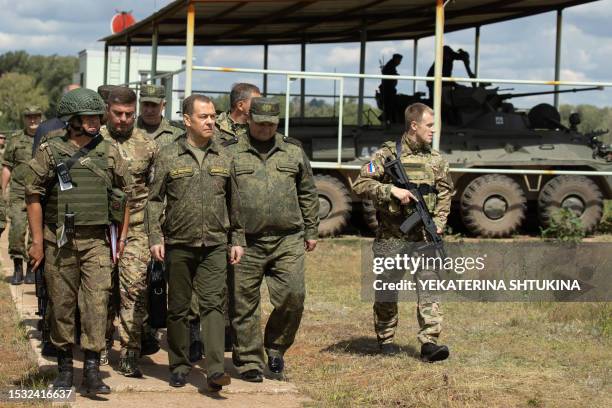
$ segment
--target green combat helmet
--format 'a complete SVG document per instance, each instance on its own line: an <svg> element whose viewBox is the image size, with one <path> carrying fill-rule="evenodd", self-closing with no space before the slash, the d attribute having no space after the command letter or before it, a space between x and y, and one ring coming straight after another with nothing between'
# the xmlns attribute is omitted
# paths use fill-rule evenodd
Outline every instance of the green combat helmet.
<svg viewBox="0 0 612 408"><path fill-rule="evenodd" d="M24 109L22 113L24 117L25 116L42 115L42 109L37 105L27 105Z"/></svg>
<svg viewBox="0 0 612 408"><path fill-rule="evenodd" d="M74 115L104 115L106 108L105 102L97 92L86 88L80 88L68 92L62 96L57 109L58 117L64 121L69 121Z"/></svg>
<svg viewBox="0 0 612 408"><path fill-rule="evenodd" d="M140 102L151 102L157 104L161 103L165 97L165 87L159 85L147 84L143 84L140 89Z"/></svg>

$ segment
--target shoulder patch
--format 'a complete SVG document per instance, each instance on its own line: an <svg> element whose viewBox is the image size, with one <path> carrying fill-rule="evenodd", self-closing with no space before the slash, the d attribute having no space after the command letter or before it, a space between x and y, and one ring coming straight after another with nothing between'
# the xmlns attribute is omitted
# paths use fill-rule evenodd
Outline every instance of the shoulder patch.
<svg viewBox="0 0 612 408"><path fill-rule="evenodd" d="M225 147L238 143L238 139L237 138L233 138L231 139L225 140L220 144L224 147Z"/></svg>
<svg viewBox="0 0 612 408"><path fill-rule="evenodd" d="M297 139L287 136L283 136L283 141L293 144L301 148L303 147L301 142Z"/></svg>

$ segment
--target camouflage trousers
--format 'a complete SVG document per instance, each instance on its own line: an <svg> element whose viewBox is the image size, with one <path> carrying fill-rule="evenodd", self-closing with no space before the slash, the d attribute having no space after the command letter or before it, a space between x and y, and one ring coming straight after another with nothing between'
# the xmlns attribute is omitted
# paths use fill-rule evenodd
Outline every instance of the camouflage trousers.
<svg viewBox="0 0 612 408"><path fill-rule="evenodd" d="M229 312L232 324L233 340L233 360L239 374L254 369L261 371L265 368L264 349L268 356L282 356L293 343L302 318L305 297L304 266L305 255L303 234L302 232L280 237L264 237L253 240L247 239L247 246L240 263L230 268ZM267 322L263 339L261 331L260 287L265 276L271 303L274 308Z"/></svg>
<svg viewBox="0 0 612 408"><path fill-rule="evenodd" d="M26 242L26 236L28 229L28 225L26 207L24 193L20 193L12 191L11 190L9 202L9 215L10 221L8 253L12 259L21 258L27 262L28 258ZM31 239L28 233L28 240Z"/></svg>
<svg viewBox="0 0 612 408"><path fill-rule="evenodd" d="M136 225L130 225L128 232L128 242L121 257L118 262L118 267L115 272L111 299L109 303L109 318L107 324L107 339L111 339L114 331L113 321L115 316L119 316L119 337L123 354L128 350L140 351L143 326L147 316L147 268L150 258L150 254L148 246L148 239L142 223Z"/></svg>
<svg viewBox="0 0 612 408"><path fill-rule="evenodd" d="M111 284L111 268L110 249L105 237L105 227L96 226L92 227L77 227L76 237L60 249L53 242L45 241L45 279L49 290L50 304L53 309L49 315L51 319L51 341L57 348L67 350L74 342L76 308L79 308L81 319L81 348L99 353L104 347L105 343L104 339L108 297Z"/></svg>
<svg viewBox="0 0 612 408"><path fill-rule="evenodd" d="M443 317L440 308L439 296L423 291L417 283L417 307L416 311L417 319L420 329L417 335L418 341L422 344L430 342L436 344L442 328ZM374 326L379 344L392 343L398 323L398 311L397 292L376 292L373 308ZM393 257L397 254L410 253L410 243L397 239L376 239L373 244L373 257ZM413 281L438 279L433 270L418 270L413 276ZM406 274L406 270L391 270L389 275L384 278L388 281L400 281Z"/></svg>

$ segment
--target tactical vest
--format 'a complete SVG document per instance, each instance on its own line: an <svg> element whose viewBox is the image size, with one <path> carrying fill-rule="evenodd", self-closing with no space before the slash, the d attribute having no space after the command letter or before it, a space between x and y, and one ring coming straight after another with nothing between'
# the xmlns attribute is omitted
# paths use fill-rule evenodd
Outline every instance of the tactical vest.
<svg viewBox="0 0 612 408"><path fill-rule="evenodd" d="M411 182L417 185L425 201L425 203L430 213L433 213L437 200L437 193L435 189L435 175L429 163L431 162L431 155L418 155L412 154L408 156L403 155L401 159L405 172ZM397 150L395 144L388 146L396 158L397 156ZM399 211L399 208L393 204L390 208L391 213ZM407 214L414 211L413 206L406 206Z"/></svg>
<svg viewBox="0 0 612 408"><path fill-rule="evenodd" d="M110 144L106 141L102 141L86 155L75 163L70 170L73 188L61 192L55 173L55 182L46 197L44 223L62 225L67 203L69 212L75 213L75 225L79 226L94 225L109 225L108 183L111 181L102 177L108 167L108 148ZM55 164L66 161L74 154L74 150L69 148L63 138L54 138L48 142Z"/></svg>

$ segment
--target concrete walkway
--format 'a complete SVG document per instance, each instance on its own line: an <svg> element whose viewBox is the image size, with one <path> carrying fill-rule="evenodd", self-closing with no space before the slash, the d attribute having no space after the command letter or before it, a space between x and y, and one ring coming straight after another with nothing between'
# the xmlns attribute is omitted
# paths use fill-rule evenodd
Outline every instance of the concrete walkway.
<svg viewBox="0 0 612 408"><path fill-rule="evenodd" d="M119 352L119 341L115 340L114 348L110 355L110 365L101 367L103 379L112 388L112 394L94 400L82 397L77 392L76 407L109 406L108 401L119 403L121 407L181 406L196 407L200 406L213 407L276 407L280 406L284 408L299 407L308 400L299 394L294 384L288 382L266 378L262 384L249 383L239 379L233 367L230 353L225 354L225 367L232 377L232 383L217 394L210 394L205 391L205 377L201 362L190 372L187 385L182 388L173 388L168 385L169 376L166 334L163 329L161 343L162 349L154 355L143 357L140 364L145 378L139 379L127 378L117 373L113 368L118 366ZM18 286L11 286L11 293L17 309L26 328L31 346L36 354L41 371L56 370L55 358L50 360L40 355L40 334L36 329L36 324L39 318L35 313L37 309L37 302L34 285L23 284ZM4 275L8 277L12 275L12 262L7 255L7 228L0 241L0 259ZM82 353L75 351L75 384L80 384L82 376ZM270 372L264 374L269 377Z"/></svg>

